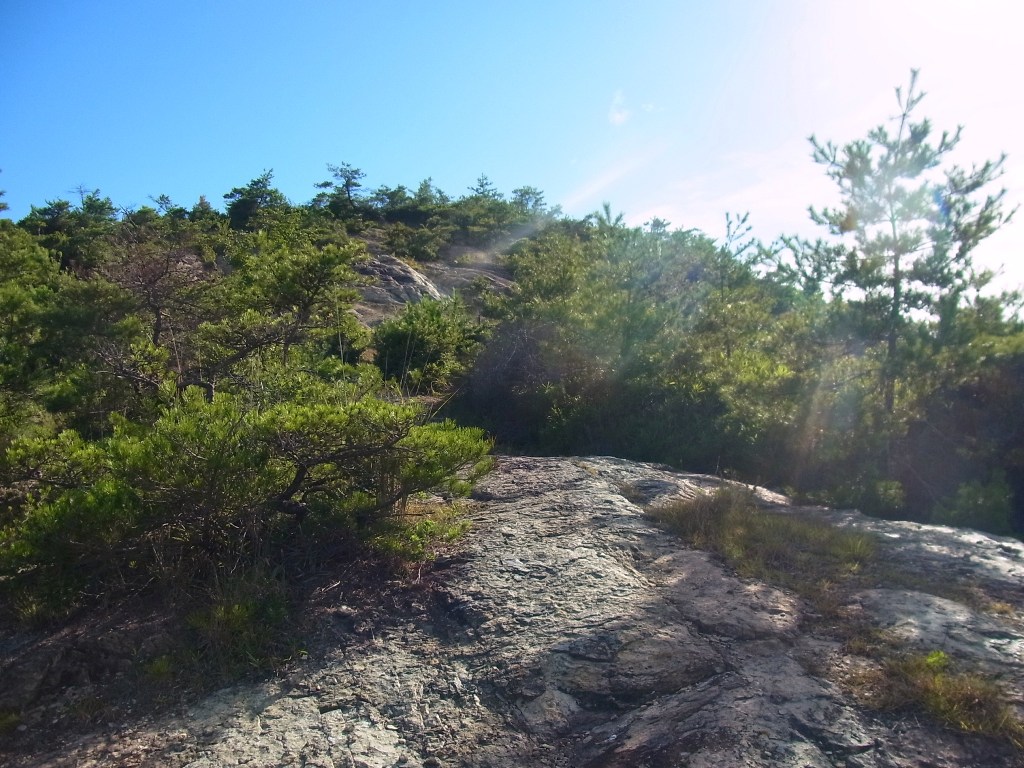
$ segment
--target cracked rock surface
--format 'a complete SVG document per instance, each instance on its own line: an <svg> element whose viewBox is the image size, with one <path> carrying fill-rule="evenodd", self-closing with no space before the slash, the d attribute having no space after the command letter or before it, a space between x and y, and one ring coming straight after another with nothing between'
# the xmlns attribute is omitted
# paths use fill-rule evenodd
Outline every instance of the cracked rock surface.
<svg viewBox="0 0 1024 768"><path fill-rule="evenodd" d="M584 459L505 457L475 491L463 552L440 563L410 588L406 609L375 620L371 631L317 649L283 679L219 691L185 712L142 723L114 724L105 732L18 759L22 765L306 766L360 768L465 766L475 768L678 766L904 767L1017 765L1017 754L983 739L959 735L911 718L879 715L861 707L822 672L843 652L840 642L804 623L809 608L791 592L737 577L708 553L692 550L651 524L640 507L717 487L718 480L610 458ZM992 617L961 603L906 589L870 589L853 596L857 608L877 624L925 648L970 655L1017 691L1024 689L1024 630L1019 626L1024 545L967 531L880 521L824 510L819 514L837 525L874 531L914 569L962 569L1000 594L1013 609ZM785 499L762 491L761 502L785 512ZM342 594L337 609L348 616Z"/></svg>

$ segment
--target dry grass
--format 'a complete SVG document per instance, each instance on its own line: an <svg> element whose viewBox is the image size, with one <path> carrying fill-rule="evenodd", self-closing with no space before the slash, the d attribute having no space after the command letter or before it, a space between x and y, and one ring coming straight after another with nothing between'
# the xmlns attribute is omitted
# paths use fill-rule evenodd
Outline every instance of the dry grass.
<svg viewBox="0 0 1024 768"><path fill-rule="evenodd" d="M837 593L844 583L857 576L876 558L875 539L870 535L841 530L820 521L792 514L769 513L757 509L751 493L739 487L723 487L715 493L651 509L649 515L694 547L716 553L741 576L770 582L790 589L811 601L818 611L829 615L839 607Z"/></svg>
<svg viewBox="0 0 1024 768"><path fill-rule="evenodd" d="M973 733L1009 741L1018 749L1024 749L1024 726L1007 704L1007 695L1002 686L992 678L967 670L958 669L953 659L940 650L929 653L893 653L883 656L876 664L862 669L844 680L845 685L861 703L874 709L886 711L922 711L944 725L966 733Z"/></svg>
<svg viewBox="0 0 1024 768"><path fill-rule="evenodd" d="M881 580L889 586L906 588L912 583L925 592L950 592L950 584L939 590L927 574L904 573L890 563L879 562L877 540L873 535L847 531L798 514L778 514L757 509L753 495L738 487L724 487L711 494L649 510L650 516L694 547L717 554L740 575L784 587L804 597L820 615L830 620L830 633L845 640L844 653L860 659L840 681L863 705L886 711L907 710L925 713L947 727L1009 741L1019 749L1024 749L1024 726L1007 704L1007 694L993 678L957 667L955 661L941 651L924 654L907 653L900 643L846 610L849 595ZM1012 614L1013 607L983 599L961 585L953 591L991 613Z"/></svg>

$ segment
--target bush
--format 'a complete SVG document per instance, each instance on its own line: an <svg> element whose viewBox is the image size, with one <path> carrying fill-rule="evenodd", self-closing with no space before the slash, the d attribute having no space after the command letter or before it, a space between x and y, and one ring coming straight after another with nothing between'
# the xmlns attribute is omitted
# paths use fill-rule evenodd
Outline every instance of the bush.
<svg viewBox="0 0 1024 768"><path fill-rule="evenodd" d="M1001 471L996 471L987 483L975 481L962 484L952 496L942 501L934 510L932 521L938 524L972 528L999 535L1011 535L1013 531L1013 521L1012 491Z"/></svg>
<svg viewBox="0 0 1024 768"><path fill-rule="evenodd" d="M341 382L322 382L307 374L289 374L281 382L268 375L261 400L220 393L209 399L200 389L188 388L178 399L171 388L164 392L168 400L151 426L116 418L112 435L92 443L71 430L52 438L17 440L8 453L11 464L32 486L24 504L0 535L0 584L10 600L28 606L22 614L56 614L116 586L136 587L156 580L171 590L198 593L228 574L272 566L283 542L304 537L306 529L356 529L400 512L410 495L441 486L460 493L487 468L488 443L479 431L448 423L428 423L417 406L391 402ZM278 399L278 385L295 399Z"/></svg>
<svg viewBox="0 0 1024 768"><path fill-rule="evenodd" d="M452 380L466 369L479 347L483 334L482 325L471 318L463 301L458 296L442 300L425 299L415 304L408 304L398 316L381 324L375 329L373 343L376 350L376 363L386 377L398 380L404 388L411 391L444 389L451 384Z"/></svg>

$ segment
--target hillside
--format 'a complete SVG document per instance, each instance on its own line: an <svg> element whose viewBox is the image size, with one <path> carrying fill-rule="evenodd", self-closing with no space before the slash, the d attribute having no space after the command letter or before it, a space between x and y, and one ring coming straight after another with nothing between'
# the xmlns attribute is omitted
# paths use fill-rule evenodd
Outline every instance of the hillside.
<svg viewBox="0 0 1024 768"><path fill-rule="evenodd" d="M37 669L42 678L27 726L6 744L8 765L85 766L117 765L222 766L512 766L916 766L1015 765L1021 757L1003 740L955 733L914 706L878 711L854 680L882 663L862 638L871 637L900 653L946 652L960 669L973 669L1001 683L1019 717L1024 689L1024 545L957 529L872 520L856 514L793 507L778 495L758 491L759 514L810 515L877 538L878 553L862 575L839 590L828 616L794 591L740 576L717 557L690 547L652 524L642 510L710 491L721 481L609 458L504 458L476 490L468 511L473 527L455 549L375 600L341 582L318 599L318 633L304 660L293 662L274 680L220 690L179 710L133 718L130 705L103 713L81 737L64 737L51 725L55 714L102 694L105 675L124 675L142 648L113 646L107 638L91 639L108 656L101 670L98 649L86 660L58 653ZM11 681L23 660L46 652L44 645L6 656L4 677Z"/></svg>
<svg viewBox="0 0 1024 768"><path fill-rule="evenodd" d="M737 765L888 766L1012 765L1021 762L1024 544L1024 330L1018 295L989 293L992 275L974 267L971 250L1009 219L1000 194L979 192L998 178L1002 160L967 169L945 163L955 139L930 140L912 78L894 137L882 126L844 147L812 139L816 160L840 189L841 207L811 211L829 238L759 243L745 216L728 215L723 239L656 219L632 227L609 206L581 218L567 217L532 186L501 194L485 176L458 199L433 186L362 188L363 171L341 163L309 202L296 205L274 186L271 170L223 195L223 211L202 197L189 209L161 195L150 208L121 209L94 189L35 208L19 222L0 220L0 728L4 759L19 765L617 766Z"/></svg>

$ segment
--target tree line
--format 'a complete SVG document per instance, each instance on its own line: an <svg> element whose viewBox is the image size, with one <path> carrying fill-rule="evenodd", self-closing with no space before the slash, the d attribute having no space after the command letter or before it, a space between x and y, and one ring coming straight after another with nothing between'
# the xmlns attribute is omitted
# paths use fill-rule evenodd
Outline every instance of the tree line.
<svg viewBox="0 0 1024 768"><path fill-rule="evenodd" d="M271 171L225 193L223 210L203 198L188 209L163 196L137 210L121 210L97 191L83 190L78 202L48 201L17 222L0 220L0 581L6 607L23 615L60 613L116 588L153 588L202 596L242 574L277 584L289 553L312 542L362 540L401 520L410 500L425 491L463 492L486 468L491 439L508 450L620 455L784 488L804 499L888 515L1021 535L1024 517L1024 337L1013 294L986 294L992 278L973 263L974 248L1010 218L1000 192L990 192L1003 160L963 169L947 162L960 132L937 134L918 114L917 76L898 94L899 118L846 145L813 140L814 158L841 190L838 207L810 211L825 233L817 242L788 237L768 245L750 239L746 216L728 217L724 239L657 220L630 227L609 207L581 219L564 215L531 186L502 195L484 175L462 197L452 198L433 186L363 188L361 169L334 164L310 201L295 205L274 187ZM359 325L352 311L369 243L415 262L445 258L457 245L497 252L515 279L512 288L413 304L372 330Z"/></svg>
<svg viewBox="0 0 1024 768"><path fill-rule="evenodd" d="M1018 293L993 293L993 274L975 265L975 247L1013 217L996 183L1004 158L965 168L949 163L961 131L938 133L918 114L922 97L914 72L906 89L897 89L898 117L843 145L812 139L813 158L839 187L840 203L834 208L810 207L810 216L825 230L818 240L784 237L769 245L750 239L746 216L728 216L724 239L656 220L630 228L610 207L582 219L554 217L507 249L506 262L515 279L512 291L486 300L489 336L467 368L452 409L517 449L563 453L607 453L735 477L786 489L804 500L858 508L872 514L975 527L1001 534L1024 532L1024 414L1017 405L1024 367Z"/></svg>

